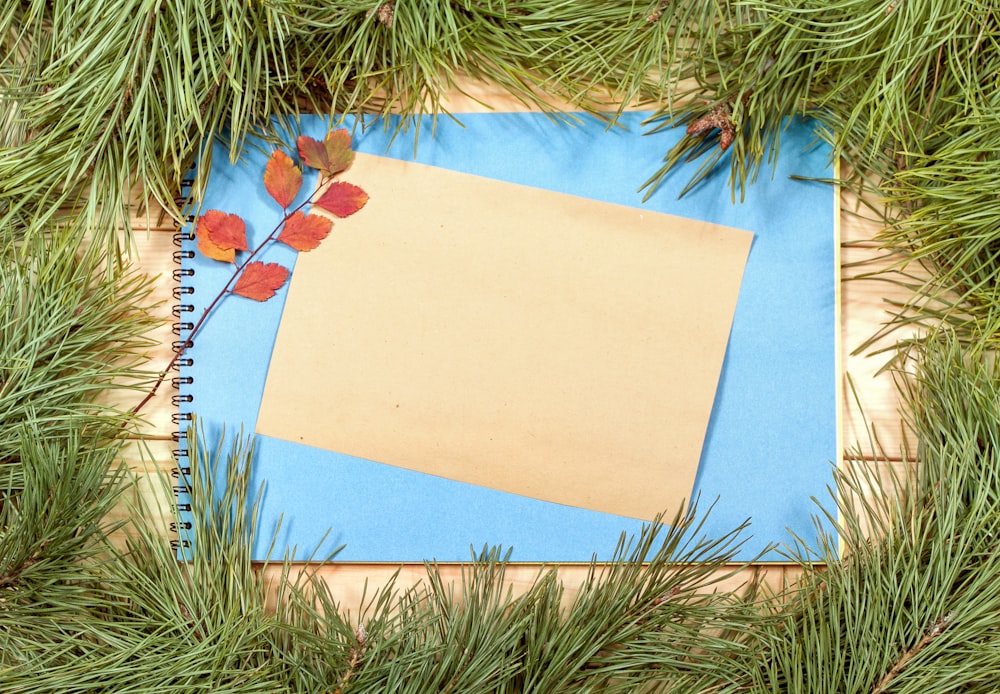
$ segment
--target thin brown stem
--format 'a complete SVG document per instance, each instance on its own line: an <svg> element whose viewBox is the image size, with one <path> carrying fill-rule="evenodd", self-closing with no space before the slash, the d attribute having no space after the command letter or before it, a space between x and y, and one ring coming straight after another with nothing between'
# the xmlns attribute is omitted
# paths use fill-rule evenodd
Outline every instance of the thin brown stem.
<svg viewBox="0 0 1000 694"><path fill-rule="evenodd" d="M279 233L291 215L309 205L314 203L314 199L328 182L328 177L321 177L315 192L304 201L290 210L286 208L281 220L271 231L268 235L237 267L233 274L219 293L213 299L204 310L201 316L188 333L183 343L179 344L175 350L172 358L165 368L161 371L152 387L143 398L131 411L132 416L137 415L156 394L169 373L176 367L179 360L193 344L194 338L206 321L225 296L231 293L233 286L243 271L267 245L277 239Z"/></svg>
<svg viewBox="0 0 1000 694"><path fill-rule="evenodd" d="M343 688L350 680L354 676L361 665L367 643L367 633L363 623L359 623L355 633L356 644L352 646L348 662L347 670L342 674L335 690L333 694L341 694Z"/></svg>
<svg viewBox="0 0 1000 694"><path fill-rule="evenodd" d="M915 645L903 653L888 672L882 677L873 690L873 694L882 694L890 684L907 666L909 662L935 639L943 633L946 628L950 625L954 618L953 613L948 613L939 619L933 625Z"/></svg>

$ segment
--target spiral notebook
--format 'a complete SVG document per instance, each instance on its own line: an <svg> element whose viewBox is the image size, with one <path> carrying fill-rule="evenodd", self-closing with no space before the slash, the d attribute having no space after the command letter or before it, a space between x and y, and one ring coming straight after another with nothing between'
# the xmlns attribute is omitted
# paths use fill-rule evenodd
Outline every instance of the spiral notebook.
<svg viewBox="0 0 1000 694"><path fill-rule="evenodd" d="M272 245L262 258L291 268L291 282L266 304L228 296L205 324L179 368L178 421L197 414L209 440L241 430L256 432L253 483L263 488L256 559L289 555L303 559L341 547L337 561L463 561L487 544L511 547L513 561L585 561L610 558L620 533L635 533L659 511L671 516L694 497L708 513L703 532L718 537L750 519L740 554L750 560L769 544L814 535L815 497L825 497L838 456L837 419L836 200L830 186L804 178L831 178L829 149L815 144L808 122L790 121L774 176L763 174L742 203L734 202L723 170L680 199L684 173L667 180L646 202L637 190L681 132L644 136L643 113L626 113L617 129L584 114L576 126L558 125L540 113L470 114L424 126L418 146L376 123L354 131L355 164L342 178L370 190L369 207L335 224L330 239L310 254ZM260 183L269 148L247 148L236 164L217 144L202 207L240 214L249 221L248 236L267 234L282 217ZM230 268L199 258L189 225L181 234L180 338L229 277ZM329 128L320 118L304 118L301 132L320 139Z"/></svg>

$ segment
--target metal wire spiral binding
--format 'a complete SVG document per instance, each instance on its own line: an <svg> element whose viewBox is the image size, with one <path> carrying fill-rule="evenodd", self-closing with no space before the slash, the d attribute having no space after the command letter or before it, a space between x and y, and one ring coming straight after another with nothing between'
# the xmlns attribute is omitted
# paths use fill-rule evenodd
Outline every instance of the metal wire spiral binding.
<svg viewBox="0 0 1000 694"><path fill-rule="evenodd" d="M191 547L191 542L183 533L192 529L192 523L181 518L179 514L192 512L191 504L181 500L189 491L188 481L191 470L189 463L189 450L184 424L192 420L191 413L180 413L179 406L193 402L193 395L178 393L179 387L193 384L193 379L190 375L180 376L181 369L192 367L193 361L190 357L180 357L173 368L179 373L170 380L174 392L171 398L172 409L171 420L176 429L171 435L175 446L171 453L176 465L169 472L175 481L172 488L175 498L175 511L179 516L169 524L170 532L176 536L171 541L172 550L176 553ZM170 310L174 319L171 328L173 334L179 338L170 344L175 354L194 345L187 337L193 328L193 323L185 318L194 311L194 306L185 302L186 297L194 293L194 288L183 283L194 275L194 269L184 266L184 261L192 259L195 253L182 247L184 242L193 240L193 232L184 230L178 222L172 241L177 248L171 255L176 267L171 274L175 284L172 290L172 296L176 302ZM191 178L182 181L182 191L187 192L194 182ZM178 206L186 204L188 198L184 195L174 199ZM182 221L190 225L194 220L194 216L186 216Z"/></svg>

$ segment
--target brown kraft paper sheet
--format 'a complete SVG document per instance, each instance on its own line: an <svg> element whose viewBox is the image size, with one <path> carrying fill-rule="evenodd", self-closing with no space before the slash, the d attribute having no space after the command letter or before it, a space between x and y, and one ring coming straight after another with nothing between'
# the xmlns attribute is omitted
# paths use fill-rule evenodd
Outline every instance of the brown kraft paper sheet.
<svg viewBox="0 0 1000 694"><path fill-rule="evenodd" d="M299 255L293 272L256 427L258 433L400 467L553 502L641 519L677 511L690 496L715 395L752 234L732 228L516 185L389 158L359 154L345 179L369 192L368 205L352 217L336 221L331 235L317 250Z"/></svg>

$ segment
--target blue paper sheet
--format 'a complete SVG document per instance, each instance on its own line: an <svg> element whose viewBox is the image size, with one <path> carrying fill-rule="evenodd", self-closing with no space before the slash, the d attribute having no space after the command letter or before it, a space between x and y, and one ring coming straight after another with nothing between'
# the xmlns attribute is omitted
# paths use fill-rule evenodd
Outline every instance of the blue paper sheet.
<svg viewBox="0 0 1000 694"><path fill-rule="evenodd" d="M815 143L809 122L789 122L772 177L766 169L741 203L733 203L725 166L682 199L677 199L689 172L682 169L666 180L645 204L637 187L660 167L662 156L683 134L677 129L646 136L642 120L650 114L626 113L614 129L587 115L579 126L560 125L539 113L462 114L461 123L439 118L432 138L425 122L415 155L412 134L395 137L378 122L354 133L355 149L507 181L746 229L756 234L747 264L726 357L693 494L700 495L702 510L717 499L704 528L709 536L722 536L750 518L739 558L750 559L771 543L791 541L790 531L807 540L815 537L813 497L826 501L837 456L837 347L835 201L831 186L789 177L831 178L830 149ZM259 436L252 482L265 485L255 557L263 559L280 520L274 556L293 550L299 560L312 556L329 529L318 556L343 544L338 561L463 561L489 544L513 548L514 561L585 561L610 558L621 532L638 534L642 522L526 498ZM284 299L284 292L264 304L236 299L224 300L197 336L180 394L193 396L181 409L196 412L209 439L253 430ZM282 219L260 182L267 154L249 147L235 166L222 144L216 146L203 208L237 213L248 221L252 248ZM198 256L185 261L195 293L185 299L198 315L230 277L233 268ZM294 267L295 252L273 244L260 259ZM301 132L321 139L328 129L322 118L304 118ZM316 181L307 173L302 198L311 191ZM762 559L781 560L773 551Z"/></svg>

